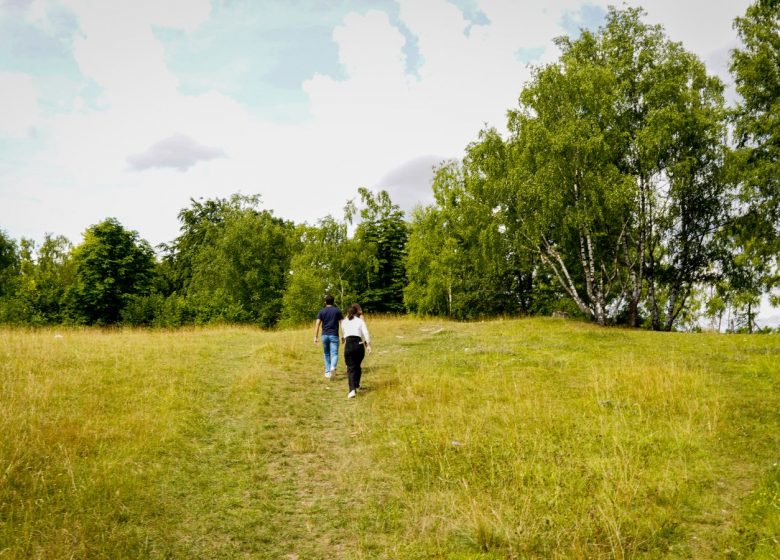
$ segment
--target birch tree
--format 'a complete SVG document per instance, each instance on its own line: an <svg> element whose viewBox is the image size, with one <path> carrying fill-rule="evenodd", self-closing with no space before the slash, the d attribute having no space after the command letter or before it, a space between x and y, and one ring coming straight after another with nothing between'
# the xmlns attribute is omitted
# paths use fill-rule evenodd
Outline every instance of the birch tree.
<svg viewBox="0 0 780 560"><path fill-rule="evenodd" d="M623 259L626 253L627 231L632 219L633 183L617 166L624 139L616 111L618 95L616 78L609 68L599 63L596 37L584 32L577 44L581 49L590 51L590 57L583 57L563 42L564 54L559 62L537 70L531 83L520 95L521 108L510 113L509 127L513 137L512 145L514 164L510 172L510 184L516 192L517 216L521 224L520 241L525 249L536 253L584 315L603 325L613 318L622 305L628 292Z"/></svg>
<svg viewBox="0 0 780 560"><path fill-rule="evenodd" d="M662 27L643 24L641 9L610 10L605 26L594 33L584 31L578 40L559 39L562 52L559 62L537 70L529 86L520 95L520 109L511 112L509 124L514 161L509 188L516 191L522 244L529 250L536 252L582 312L601 325L621 319L637 327L643 306L654 328L669 330L687 303L694 285L706 275L716 246L714 233L724 219L727 206L726 185L721 176L724 133L722 86L716 78L708 76L701 61L665 36Z"/></svg>

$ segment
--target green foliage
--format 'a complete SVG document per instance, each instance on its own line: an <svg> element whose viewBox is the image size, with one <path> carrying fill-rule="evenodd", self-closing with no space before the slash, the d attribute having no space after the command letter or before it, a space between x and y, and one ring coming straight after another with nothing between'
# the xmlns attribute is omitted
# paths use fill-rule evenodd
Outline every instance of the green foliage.
<svg viewBox="0 0 780 560"><path fill-rule="evenodd" d="M295 324L305 321L312 321L323 304L324 296L329 293L334 296L336 306L344 308L354 302L361 301L358 289L361 284L363 272L373 265L372 255L354 238L348 237L348 227L346 222L339 222L330 216L321 220L317 226L305 226L300 228L301 248L292 259L291 272L285 293L283 297L284 317L287 324Z"/></svg>
<svg viewBox="0 0 780 560"><path fill-rule="evenodd" d="M19 256L16 241L12 239L2 230L0 230L0 323L14 323L19 322L19 317L23 316L18 304L14 297L19 281Z"/></svg>
<svg viewBox="0 0 780 560"><path fill-rule="evenodd" d="M750 226L745 233L763 241L763 255L776 255L780 238L780 52L780 2L776 0L757 0L747 10L744 16L735 20L735 27L743 46L732 51L731 69L741 101L734 114L735 132L737 143L734 159L741 185L741 199L746 204L747 216L751 221Z"/></svg>
<svg viewBox="0 0 780 560"><path fill-rule="evenodd" d="M336 306L343 307L358 301L366 312L400 312L404 310L402 295L406 280L404 261L409 228L399 207L393 204L386 190L375 194L364 188L359 188L361 207L350 201L346 205L344 223L329 216L321 220L317 226L302 226L299 231L300 249L292 259L291 271L284 297L284 320L288 325L312 320L321 307L326 294L333 294ZM349 225L359 214L360 220L351 239L348 231Z"/></svg>
<svg viewBox="0 0 780 560"><path fill-rule="evenodd" d="M322 304L324 294L330 292L325 289L326 281L319 269L307 266L300 254L293 257L291 267L291 276L283 297L283 308L282 317L285 325L293 325L313 320ZM343 307L343 303L336 303L338 307Z"/></svg>
<svg viewBox="0 0 780 560"><path fill-rule="evenodd" d="M0 299L8 296L14 293L19 272L20 264L17 243L12 239L2 230L0 230Z"/></svg>
<svg viewBox="0 0 780 560"><path fill-rule="evenodd" d="M66 319L66 296L75 286L76 279L74 262L71 257L72 245L66 237L46 234L43 243L36 249L34 241L22 239L22 260L20 285L16 298L25 311L25 322L32 324L56 324Z"/></svg>
<svg viewBox="0 0 780 560"><path fill-rule="evenodd" d="M741 48L732 51L731 68L741 100L732 114L737 147L728 154L729 179L738 186L737 214L721 234L727 247L733 257L723 265L727 279L720 291L737 305L735 310L748 330L753 331L753 314L762 293L772 293L780 284L780 158L780 3L776 0L759 0L749 6L744 16L735 20L735 26L742 44Z"/></svg>
<svg viewBox="0 0 780 560"><path fill-rule="evenodd" d="M180 234L171 245L164 245L163 270L171 292L186 293L194 273L194 260L200 251L212 244L219 235L227 213L241 211L245 208L256 208L259 203L259 196L247 197L235 194L229 199L190 200L191 206L180 211L178 217L181 224Z"/></svg>
<svg viewBox="0 0 780 560"><path fill-rule="evenodd" d="M404 214L397 205L393 204L388 193L383 190L375 194L365 188L358 188L362 206L360 210L360 222L357 226L354 237L359 249L370 256L369 266L363 266L358 277L356 289L361 305L365 311L399 313L404 311L403 298L403 290L406 283L406 272L404 262L406 254L406 245L409 234L409 228L404 218ZM347 204L347 219L351 222L354 205Z"/></svg>
<svg viewBox="0 0 780 560"><path fill-rule="evenodd" d="M24 317L24 312L19 302L15 297L19 285L20 259L16 242L0 229L0 323L14 323L21 322Z"/></svg>
<svg viewBox="0 0 780 560"><path fill-rule="evenodd" d="M253 323L267 327L274 326L281 316L283 295L289 273L292 256L299 248L293 223L273 216L273 212L259 209L260 197L235 194L229 198L200 201L191 200L191 206L180 211L181 233L171 245L164 247L165 253L160 269L163 279L159 289L167 298L154 300L165 302L148 323L162 326L185 323L205 324L210 322ZM144 307L150 302L136 302L141 308L127 318L145 316Z"/></svg>
<svg viewBox="0 0 780 560"><path fill-rule="evenodd" d="M119 322L122 310L131 296L148 293L153 282L154 268L154 253L147 241L140 239L137 232L126 230L115 218L110 218L87 229L82 243L73 250L73 260L76 280L66 296L72 298L69 319L77 323L107 325Z"/></svg>
<svg viewBox="0 0 780 560"><path fill-rule="evenodd" d="M408 284L404 292L406 307L419 314L444 315L459 319L470 319L483 316L528 312L531 305L532 266L526 255L515 251L512 245L512 220L501 214L501 203L496 195L503 168L503 143L494 131L482 133L481 142L472 145L463 164L449 163L438 169L433 185L436 205L417 209L413 216L407 259Z"/></svg>
<svg viewBox="0 0 780 560"><path fill-rule="evenodd" d="M274 325L281 316L282 298L289 271L291 257L295 248L293 224L275 217L270 211L256 209L256 201L247 199L245 207L232 207L223 213L221 222L213 228L208 237L208 242L200 244L191 259L193 273L186 290L188 301L195 310L194 316L197 323L214 321L237 322L252 322L268 327Z"/></svg>
<svg viewBox="0 0 780 560"><path fill-rule="evenodd" d="M162 294L158 292L153 292L149 294L128 296L121 313L121 320L122 324L130 326L148 326L163 327L178 326L186 322L179 314L172 317L166 312L166 306L169 300L176 301L178 296L172 295L167 298Z"/></svg>
<svg viewBox="0 0 780 560"><path fill-rule="evenodd" d="M729 206L728 187L721 174L725 126L721 83L707 74L700 60L666 37L661 27L644 24L640 9L610 10L604 27L593 33L586 31L576 40L560 39L562 54L558 62L535 70L532 80L520 94L520 107L509 114L510 137L505 141L494 131L487 129L469 149L462 166L444 166L434 182L436 206L416 214L409 249L406 306L422 313L446 313L454 317L535 310L548 312L561 306L557 291L548 292L552 278L581 313L600 324L623 321L638 327L642 308L650 310L652 328L670 330L685 313L695 286L713 276L712 262L722 254L722 246L714 233L726 219Z"/></svg>
<svg viewBox="0 0 780 560"><path fill-rule="evenodd" d="M452 315L452 288L457 272L455 267L457 263L455 256L456 248L453 240L446 239L443 211L437 207L431 206L426 208L418 207L413 212L406 264L408 283L404 291L404 303L411 312L426 315Z"/></svg>
<svg viewBox="0 0 780 560"><path fill-rule="evenodd" d="M708 273L715 246L712 233L723 220L727 202L720 170L724 134L721 83L706 74L703 63L666 38L661 27L644 24L639 9L610 10L605 26L595 33L585 32L576 40L561 39L562 54L558 63L538 69L520 97L521 108L510 113L510 163L507 169L508 189L514 191L508 201L519 221L518 242L526 251L534 251L582 313L603 324L624 318L629 324L638 325L638 311L643 304L652 310L654 328L670 330L686 303L694 286ZM668 295L666 308L661 311L657 295L662 291Z"/></svg>

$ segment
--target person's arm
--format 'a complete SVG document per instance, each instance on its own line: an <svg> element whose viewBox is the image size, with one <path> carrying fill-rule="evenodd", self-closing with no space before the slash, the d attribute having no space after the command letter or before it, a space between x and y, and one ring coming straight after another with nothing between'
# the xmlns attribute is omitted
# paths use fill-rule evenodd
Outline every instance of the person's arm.
<svg viewBox="0 0 780 560"><path fill-rule="evenodd" d="M321 324L321 320L317 317L315 324L314 343L316 344L318 341L318 335L320 328Z"/></svg>
<svg viewBox="0 0 780 560"><path fill-rule="evenodd" d="M364 320L361 328L363 332L364 345L370 355L371 352L370 337L368 329L366 324Z"/></svg>

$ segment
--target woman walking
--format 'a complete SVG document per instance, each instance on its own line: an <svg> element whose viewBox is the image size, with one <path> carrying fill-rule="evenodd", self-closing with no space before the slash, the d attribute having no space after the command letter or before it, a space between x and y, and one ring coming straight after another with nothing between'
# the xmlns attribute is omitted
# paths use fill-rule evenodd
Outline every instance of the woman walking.
<svg viewBox="0 0 780 560"><path fill-rule="evenodd" d="M362 318L362 310L358 304L352 304L348 309L346 319L342 320L341 327L344 346L344 357L347 367L349 387L348 398L354 398L360 386L360 381L362 373L361 364L367 348L369 354L371 353L370 336L366 324Z"/></svg>

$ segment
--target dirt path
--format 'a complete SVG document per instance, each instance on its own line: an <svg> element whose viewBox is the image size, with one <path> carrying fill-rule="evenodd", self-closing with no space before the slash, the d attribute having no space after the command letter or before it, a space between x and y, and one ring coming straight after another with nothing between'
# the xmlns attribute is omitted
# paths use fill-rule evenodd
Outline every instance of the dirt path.
<svg viewBox="0 0 780 560"><path fill-rule="evenodd" d="M287 340L268 345L268 334L264 334L262 346L249 334L220 351L207 374L207 392L193 435L193 442L189 477L193 484L193 494L188 497L182 527L196 527L195 535L182 535L187 552L196 556L305 559L356 557L354 527L364 494L357 496L351 491L351 468L365 468L367 458L358 437L362 429L361 410L366 394L348 401L344 366L335 378L327 381L317 367L310 350Z"/></svg>

